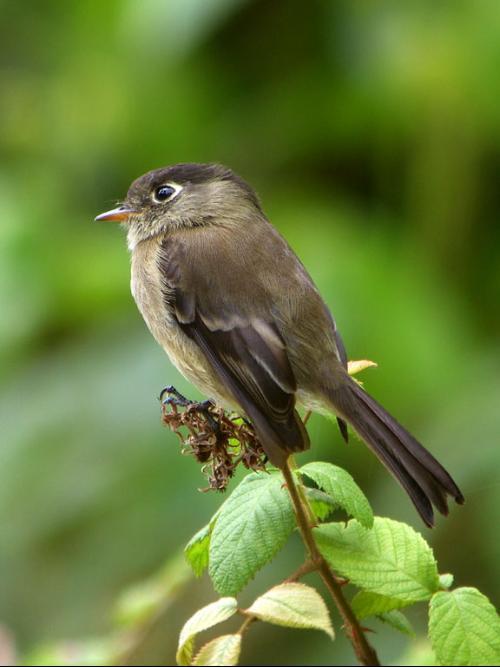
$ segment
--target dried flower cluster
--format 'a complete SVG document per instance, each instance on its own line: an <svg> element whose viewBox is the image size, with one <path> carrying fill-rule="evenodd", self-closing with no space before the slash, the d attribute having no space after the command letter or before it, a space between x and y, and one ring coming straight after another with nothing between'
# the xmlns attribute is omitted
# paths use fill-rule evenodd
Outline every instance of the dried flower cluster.
<svg viewBox="0 0 500 667"><path fill-rule="evenodd" d="M183 453L192 454L203 465L202 470L207 477L209 484L208 489L225 490L230 479L234 474L236 468L240 463L248 469L263 470L267 459L265 454L252 426L240 417L229 414L222 408L209 401L199 403L185 398L173 386L164 389L160 396L163 423L179 436L183 447Z"/></svg>

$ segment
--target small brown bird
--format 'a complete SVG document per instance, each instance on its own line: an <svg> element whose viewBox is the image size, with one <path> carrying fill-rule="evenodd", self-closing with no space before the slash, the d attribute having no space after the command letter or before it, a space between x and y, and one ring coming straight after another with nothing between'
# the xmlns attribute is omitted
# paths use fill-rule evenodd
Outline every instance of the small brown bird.
<svg viewBox="0 0 500 667"><path fill-rule="evenodd" d="M96 221L119 221L127 227L128 246L132 256L131 291L149 329L182 374L208 396L227 407L243 412L252 422L269 460L281 468L290 453L309 448L309 438L296 409L297 403L313 411L336 414L343 437L347 439L347 421L406 490L426 525L433 525L433 504L443 515L448 513L447 494L463 504L463 495L449 474L426 449L348 375L346 352L332 316L302 263L264 214L254 190L230 169L216 164L185 164L150 171L133 182L122 205L97 217Z"/></svg>

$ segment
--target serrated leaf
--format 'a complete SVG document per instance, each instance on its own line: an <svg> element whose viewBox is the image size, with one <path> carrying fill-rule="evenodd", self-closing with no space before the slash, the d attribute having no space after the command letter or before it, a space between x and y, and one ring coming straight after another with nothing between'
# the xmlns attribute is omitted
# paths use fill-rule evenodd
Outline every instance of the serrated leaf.
<svg viewBox="0 0 500 667"><path fill-rule="evenodd" d="M390 611L402 608L411 604L412 601L398 599L366 591L359 591L352 600L351 605L358 619L363 619L370 616L377 616Z"/></svg>
<svg viewBox="0 0 500 667"><path fill-rule="evenodd" d="M191 664L209 667L213 666L215 667L219 666L221 667L237 665L241 650L241 644L242 638L240 634L227 634L219 637L209 642L202 647Z"/></svg>
<svg viewBox="0 0 500 667"><path fill-rule="evenodd" d="M447 574L443 574L439 575L439 583L441 588L446 590L450 588L453 584L454 580L454 575L449 573L445 573Z"/></svg>
<svg viewBox="0 0 500 667"><path fill-rule="evenodd" d="M304 487L307 499L311 508L317 519L322 521L328 517L338 506L330 495L318 489L314 488Z"/></svg>
<svg viewBox="0 0 500 667"><path fill-rule="evenodd" d="M327 607L319 593L313 588L305 584L292 582L281 584L272 588L257 599L245 613L255 616L263 621L282 626L298 628L323 630L333 639L334 633Z"/></svg>
<svg viewBox="0 0 500 667"><path fill-rule="evenodd" d="M349 473L341 468L332 464L324 462L312 462L300 467L299 473L305 475L314 482L321 489L331 496L335 503L344 509L348 514L356 519L365 527L370 528L373 524L373 513L370 505L366 497Z"/></svg>
<svg viewBox="0 0 500 667"><path fill-rule="evenodd" d="M432 551L421 535L405 524L376 516L372 530L364 528L357 520L350 520L347 525L336 523L325 524L314 529L315 538L322 554L336 571L364 590L386 596L408 601L428 600L439 588L439 582L436 564Z"/></svg>
<svg viewBox="0 0 500 667"><path fill-rule="evenodd" d="M410 636L415 636L412 626L404 614L398 610L413 603L412 602L389 597L366 591L359 591L354 597L351 602L351 606L358 619L362 620L373 615L383 622L390 625L401 632Z"/></svg>
<svg viewBox="0 0 500 667"><path fill-rule="evenodd" d="M225 597L198 610L184 625L180 633L178 647L176 656L176 660L179 665L189 665L192 658L195 637L198 633L226 620L236 613L237 609L237 602L235 598L229 597Z"/></svg>
<svg viewBox="0 0 500 667"><path fill-rule="evenodd" d="M500 665L500 619L488 598L474 588L464 587L450 592L438 592L431 598L429 621L429 633L436 656L441 665Z"/></svg>
<svg viewBox="0 0 500 667"><path fill-rule="evenodd" d="M269 562L282 547L293 530L296 522L288 493L284 485L284 479L280 473L253 473L244 478L222 507L211 537L209 553L209 573L215 588L222 595L236 595L259 569Z"/></svg>
<svg viewBox="0 0 500 667"><path fill-rule="evenodd" d="M189 541L184 550L184 554L187 561L191 567L196 577L200 577L208 566L209 560L209 549L212 532L223 505L222 505L211 518L208 524L199 530Z"/></svg>
<svg viewBox="0 0 500 667"><path fill-rule="evenodd" d="M196 577L200 577L204 571L208 567L209 559L209 546L214 523L210 522L198 531L190 540L184 549L184 553L187 561L191 567Z"/></svg>
<svg viewBox="0 0 500 667"><path fill-rule="evenodd" d="M368 360L354 360L348 362L348 372L351 376L356 374L368 368L377 367L377 365L375 362Z"/></svg>
<svg viewBox="0 0 500 667"><path fill-rule="evenodd" d="M392 610L378 615L379 620L389 625L400 632L411 637L416 637L415 632L411 624L405 615L400 611L396 610Z"/></svg>

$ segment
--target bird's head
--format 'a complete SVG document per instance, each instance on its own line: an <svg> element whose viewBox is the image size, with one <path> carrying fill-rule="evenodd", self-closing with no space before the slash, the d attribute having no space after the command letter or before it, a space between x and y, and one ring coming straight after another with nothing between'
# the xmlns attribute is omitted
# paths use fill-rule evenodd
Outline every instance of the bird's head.
<svg viewBox="0 0 500 667"><path fill-rule="evenodd" d="M116 221L124 224L128 229L128 246L132 249L140 242L162 234L174 232L179 229L196 228L210 225L234 226L242 223L251 216L261 212L259 201L253 189L242 179L231 170L219 164L182 163L177 165L153 170L137 178L131 185L125 199L119 206L96 217L96 221Z"/></svg>

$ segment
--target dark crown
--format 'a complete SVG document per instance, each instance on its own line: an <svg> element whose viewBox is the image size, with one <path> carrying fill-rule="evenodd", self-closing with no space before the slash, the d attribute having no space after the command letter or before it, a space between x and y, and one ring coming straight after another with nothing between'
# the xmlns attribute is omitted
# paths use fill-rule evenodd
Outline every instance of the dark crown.
<svg viewBox="0 0 500 667"><path fill-rule="evenodd" d="M243 179L230 169L220 164L214 163L182 163L158 169L149 172L135 181L132 185L129 191L129 195L134 195L138 189L140 192L145 187L149 189L156 184L160 185L169 182L173 182L183 185L190 183L193 184L200 184L212 181L229 181L234 183L244 192L247 197L256 207L260 209L260 203L256 194L252 188Z"/></svg>

